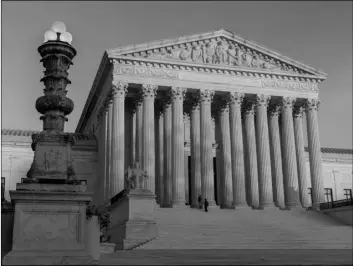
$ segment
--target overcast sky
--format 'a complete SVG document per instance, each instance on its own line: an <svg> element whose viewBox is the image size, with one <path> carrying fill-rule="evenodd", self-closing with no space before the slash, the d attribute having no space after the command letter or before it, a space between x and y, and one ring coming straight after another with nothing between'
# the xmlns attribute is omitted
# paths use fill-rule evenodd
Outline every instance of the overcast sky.
<svg viewBox="0 0 353 266"><path fill-rule="evenodd" d="M60 2L44 1L36 2L2 2L2 128L32 129L42 130L42 125L35 107L35 100L43 94L44 85L39 81L43 75L44 67L39 63L40 57L36 49L43 43L43 33L57 20L63 21L73 36L72 45L79 51L69 72L72 85L68 85L68 96L75 102L75 108L69 119L65 131L74 132L88 95L102 56L105 49L115 48L124 45L134 44L210 31L223 28L276 50L285 55L311 66L324 70L328 75L327 79L320 87L321 108L319 114L319 122L321 147L352 148L352 1L312 2L307 1L299 2L211 2L105 2L101 1L81 2Z"/></svg>

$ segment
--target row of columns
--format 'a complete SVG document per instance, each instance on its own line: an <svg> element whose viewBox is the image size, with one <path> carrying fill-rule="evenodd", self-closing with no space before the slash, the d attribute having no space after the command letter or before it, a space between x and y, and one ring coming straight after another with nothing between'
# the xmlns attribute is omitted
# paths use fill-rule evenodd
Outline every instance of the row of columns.
<svg viewBox="0 0 353 266"><path fill-rule="evenodd" d="M292 97L283 97L280 103L270 104L270 95L258 94L255 99L244 99L244 93L231 92L223 99L218 111L220 131L220 204L221 208L231 208L248 205L255 208L272 206L283 207L308 206L304 148L302 120L304 109L307 114L309 154L313 201L315 207L323 201L323 187L321 157L317 120L318 99L307 99L306 106L294 104L296 100ZM155 100L157 92L157 85L142 85L141 98L134 103L132 143L131 161L139 161L149 177L148 188L157 195L157 202L164 207L184 205L186 197L186 181L184 173L184 136L183 105L186 88L172 87L160 110L155 115ZM102 196L100 201L105 202L124 189L124 153L125 143L124 124L125 100L128 84L123 82L114 82L112 90L112 95L105 103L99 117L99 170L102 177L101 188ZM200 90L190 107L191 143L191 206L196 208L198 195L208 199L211 206L215 205L214 192L211 104L213 100L214 90Z"/></svg>

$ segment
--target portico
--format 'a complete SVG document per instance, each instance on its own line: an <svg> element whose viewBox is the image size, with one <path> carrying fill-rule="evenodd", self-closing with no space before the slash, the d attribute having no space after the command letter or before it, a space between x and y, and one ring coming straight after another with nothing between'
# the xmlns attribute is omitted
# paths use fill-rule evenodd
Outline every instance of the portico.
<svg viewBox="0 0 353 266"><path fill-rule="evenodd" d="M326 74L224 30L109 50L104 55L77 128L78 132L96 134L98 139L99 167L99 186L96 191L102 204L125 188L125 170L137 160L149 176L148 187L157 197L157 203L162 207L173 207L186 204L190 194L191 206L196 207L199 193L212 205L218 205L222 208L234 208L248 206L255 208L308 206L310 199L306 192L311 181L314 208L324 201L324 194L319 135L317 120L319 85L325 78ZM303 115L306 116L310 165L310 178L305 172L304 149ZM217 158L218 177L214 180L213 157ZM188 174L187 156L191 157L191 175ZM220 188L216 199L215 187ZM190 143L190 148L186 147L185 143Z"/></svg>

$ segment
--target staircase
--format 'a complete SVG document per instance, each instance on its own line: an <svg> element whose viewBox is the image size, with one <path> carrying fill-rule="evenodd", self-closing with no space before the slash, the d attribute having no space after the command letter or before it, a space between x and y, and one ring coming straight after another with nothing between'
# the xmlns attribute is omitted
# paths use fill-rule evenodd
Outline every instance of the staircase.
<svg viewBox="0 0 353 266"><path fill-rule="evenodd" d="M159 230L159 236L154 240L136 249L352 249L352 227L343 225L331 218L326 216L321 213L312 211L307 211L303 208L293 209L289 211L282 211L276 208L261 210L253 210L247 207L242 209L232 210L225 210L217 208L213 208L207 213L202 210L185 207L186 208L156 208L155 215Z"/></svg>
<svg viewBox="0 0 353 266"><path fill-rule="evenodd" d="M277 209L253 210L247 207L243 209L231 210L224 210L213 208L207 213L202 210L190 208L186 206L179 208L155 208L155 217L158 224L159 234L157 238L130 251L118 251L113 254L102 254L98 264L103 265L199 265L233 265L238 264L245 265L249 264L282 265L294 264L307 265L348 265L352 263L352 227L340 224L335 220L318 212L310 211L301 208L284 211Z"/></svg>

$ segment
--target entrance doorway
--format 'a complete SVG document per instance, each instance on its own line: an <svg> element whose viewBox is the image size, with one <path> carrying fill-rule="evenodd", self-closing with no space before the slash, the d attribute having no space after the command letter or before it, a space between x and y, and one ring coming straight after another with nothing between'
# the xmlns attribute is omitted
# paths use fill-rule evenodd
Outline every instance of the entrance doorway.
<svg viewBox="0 0 353 266"><path fill-rule="evenodd" d="M217 176L217 161L215 156L213 159L213 165L214 181L214 198L216 202L217 205L219 205L218 195L218 191Z"/></svg>

